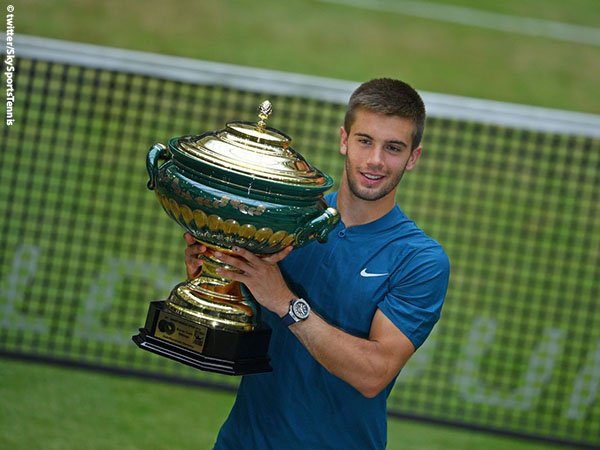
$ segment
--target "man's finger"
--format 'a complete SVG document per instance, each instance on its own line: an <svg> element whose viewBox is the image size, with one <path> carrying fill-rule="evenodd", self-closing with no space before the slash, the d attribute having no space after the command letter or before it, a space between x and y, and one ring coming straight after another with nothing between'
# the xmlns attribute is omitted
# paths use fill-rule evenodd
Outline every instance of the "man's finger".
<svg viewBox="0 0 600 450"><path fill-rule="evenodd" d="M293 246L288 246L279 252L268 256L264 258L263 257L263 261L270 263L275 264L281 261L287 257L291 252L293 250Z"/></svg>
<svg viewBox="0 0 600 450"><path fill-rule="evenodd" d="M232 249L235 253L246 260L251 264L255 265L261 261L261 258L256 255L248 250L240 247L234 246Z"/></svg>
<svg viewBox="0 0 600 450"><path fill-rule="evenodd" d="M206 251L206 247L198 244L195 245L187 246L184 252L186 257L193 258L198 258Z"/></svg>
<svg viewBox="0 0 600 450"><path fill-rule="evenodd" d="M253 266L250 262L243 258L240 258L219 252L215 252L214 256L224 263L244 272L248 272L252 270Z"/></svg>
<svg viewBox="0 0 600 450"><path fill-rule="evenodd" d="M248 278L246 274L232 271L226 269L219 266L216 270L217 273L223 277L233 281L238 281L243 283L246 282Z"/></svg>
<svg viewBox="0 0 600 450"><path fill-rule="evenodd" d="M202 261L198 259L193 259L191 260L187 260L186 263L186 270L188 278L189 279L193 279L201 275L202 271Z"/></svg>

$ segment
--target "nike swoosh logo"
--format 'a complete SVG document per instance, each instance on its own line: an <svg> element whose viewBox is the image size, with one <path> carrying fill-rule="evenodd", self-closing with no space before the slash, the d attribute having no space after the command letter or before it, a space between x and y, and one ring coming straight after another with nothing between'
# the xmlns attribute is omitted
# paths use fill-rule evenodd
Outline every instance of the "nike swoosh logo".
<svg viewBox="0 0 600 450"><path fill-rule="evenodd" d="M377 277L386 276L389 274L387 273L369 273L365 267L360 273L361 276L364 277Z"/></svg>

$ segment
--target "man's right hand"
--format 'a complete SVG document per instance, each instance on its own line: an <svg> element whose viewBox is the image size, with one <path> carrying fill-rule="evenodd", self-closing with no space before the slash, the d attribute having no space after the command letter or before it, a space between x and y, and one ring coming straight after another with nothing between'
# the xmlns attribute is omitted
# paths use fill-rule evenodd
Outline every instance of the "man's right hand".
<svg viewBox="0 0 600 450"><path fill-rule="evenodd" d="M185 250L185 262L188 279L193 279L199 277L202 271L202 261L200 257L206 250L206 246L198 243L190 233L185 233L184 236L187 246Z"/></svg>

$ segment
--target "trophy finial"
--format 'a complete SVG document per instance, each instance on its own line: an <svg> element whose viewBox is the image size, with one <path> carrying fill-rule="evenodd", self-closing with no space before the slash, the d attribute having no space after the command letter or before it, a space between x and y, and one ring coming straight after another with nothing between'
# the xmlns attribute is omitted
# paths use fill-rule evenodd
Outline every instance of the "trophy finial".
<svg viewBox="0 0 600 450"><path fill-rule="evenodd" d="M258 115L260 120L257 124L257 131L264 131L266 126L266 121L272 113L272 105L269 100L265 100L259 105L258 110Z"/></svg>

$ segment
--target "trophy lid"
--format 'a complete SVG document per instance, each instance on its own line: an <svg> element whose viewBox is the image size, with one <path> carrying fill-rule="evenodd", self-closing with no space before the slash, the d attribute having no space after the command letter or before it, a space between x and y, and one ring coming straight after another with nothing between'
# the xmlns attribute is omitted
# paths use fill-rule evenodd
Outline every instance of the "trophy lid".
<svg viewBox="0 0 600 450"><path fill-rule="evenodd" d="M184 169L189 168L213 179L217 179L242 186L250 186L270 192L274 190L290 194L323 192L333 185L332 178L311 165L296 151L291 146L291 137L278 130L267 126L266 121L272 112L272 104L267 99L259 107L259 122L236 121L227 123L225 129L194 136L188 136L172 139L169 144L173 157Z"/></svg>

